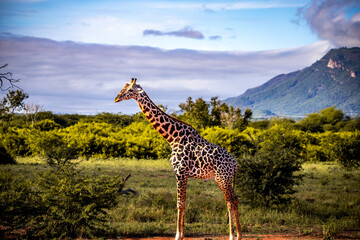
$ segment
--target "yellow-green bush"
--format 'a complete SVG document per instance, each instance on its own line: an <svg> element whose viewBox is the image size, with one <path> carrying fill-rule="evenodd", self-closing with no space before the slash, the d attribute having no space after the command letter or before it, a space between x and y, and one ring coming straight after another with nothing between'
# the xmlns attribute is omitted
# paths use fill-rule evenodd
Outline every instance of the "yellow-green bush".
<svg viewBox="0 0 360 240"><path fill-rule="evenodd" d="M222 147L229 151L234 157L239 157L249 150L254 147L251 141L247 135L242 133L237 129L227 129L216 126L217 127L213 127L207 128L202 132L203 137L209 141Z"/></svg>

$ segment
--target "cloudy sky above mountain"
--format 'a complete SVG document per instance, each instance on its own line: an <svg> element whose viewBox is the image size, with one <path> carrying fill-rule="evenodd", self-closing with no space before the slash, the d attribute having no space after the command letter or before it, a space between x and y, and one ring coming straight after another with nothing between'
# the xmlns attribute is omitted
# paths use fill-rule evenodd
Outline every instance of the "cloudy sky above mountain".
<svg viewBox="0 0 360 240"><path fill-rule="evenodd" d="M340 0L229 1L153 1L75 0L0 0L0 65L9 64L6 70L12 72L14 77L21 79L20 85L30 96L28 102L38 104L55 113L86 113L111 112L134 113L139 110L135 101L130 101L114 104L113 100L117 93L132 76L138 78L138 82L156 103L160 103L173 110L190 95L194 98L202 97L206 100L213 96L218 96L222 99L238 95L250 88L260 85L276 75L301 69L321 58L330 48L360 46L360 2L353 0Z"/></svg>

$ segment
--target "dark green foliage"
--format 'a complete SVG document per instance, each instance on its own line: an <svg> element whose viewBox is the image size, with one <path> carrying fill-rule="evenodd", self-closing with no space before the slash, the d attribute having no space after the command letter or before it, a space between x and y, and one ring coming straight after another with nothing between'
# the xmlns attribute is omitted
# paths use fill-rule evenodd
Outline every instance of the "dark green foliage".
<svg viewBox="0 0 360 240"><path fill-rule="evenodd" d="M0 145L0 164L16 164L16 162L12 156L7 152L6 148Z"/></svg>
<svg viewBox="0 0 360 240"><path fill-rule="evenodd" d="M352 119L346 119L341 130L342 131L356 131L356 130L360 131L360 117L359 116Z"/></svg>
<svg viewBox="0 0 360 240"><path fill-rule="evenodd" d="M184 112L181 118L191 125L196 129L200 129L210 125L211 119L211 117L209 113L209 104L207 104L202 98L198 98L194 103L191 97L189 97L186 102L187 103L183 103L179 104L180 109Z"/></svg>
<svg viewBox="0 0 360 240"><path fill-rule="evenodd" d="M266 119L262 120L256 120L249 123L249 126L254 128L263 130L268 128L269 124L270 124L270 120Z"/></svg>
<svg viewBox="0 0 360 240"><path fill-rule="evenodd" d="M59 128L60 128L60 124L59 124L52 120L48 119L45 119L35 123L33 127L41 131L48 131L53 130Z"/></svg>
<svg viewBox="0 0 360 240"><path fill-rule="evenodd" d="M46 161L49 165L57 165L59 166L69 164L71 159L73 159L77 156L75 147L72 147L67 144L62 138L62 137L56 134L47 134L46 138L40 138L38 142L39 146L38 146L42 151L45 157Z"/></svg>
<svg viewBox="0 0 360 240"><path fill-rule="evenodd" d="M344 122L344 118L345 114L339 109L335 109L335 107L329 107L331 108L327 108L323 109L317 113L308 114L308 115L297 124L303 131L317 132L332 131L337 131L345 124Z"/></svg>
<svg viewBox="0 0 360 240"><path fill-rule="evenodd" d="M67 167L57 167L39 175L38 179L34 182L13 176L9 173L4 171L0 171L0 205L2 213L0 216L0 225L4 226L8 226L12 229L22 229L29 235L36 236L42 239L51 239L80 238L93 237L100 234L102 235L107 228L106 223L108 211L117 204L117 199L120 194L124 184L124 180L119 175L113 176L101 175L97 177L91 176L77 170L69 166Z"/></svg>
<svg viewBox="0 0 360 240"><path fill-rule="evenodd" d="M254 156L249 155L244 157L238 161L239 168L238 172L237 185L239 189L240 198L245 202L254 207L264 206L267 207L271 207L289 202L292 198L292 194L295 193L294 188L300 179L299 176L294 175L295 172L299 171L301 167L298 161L294 160L284 149L283 151L269 152L265 153L261 152L257 152Z"/></svg>
<svg viewBox="0 0 360 240"><path fill-rule="evenodd" d="M16 111L24 109L24 100L28 98L29 97L27 93L26 93L21 90L17 89L18 90L9 90L5 97L1 100L0 105L0 122L6 122L10 121L13 117L15 112Z"/></svg>
<svg viewBox="0 0 360 240"><path fill-rule="evenodd" d="M331 138L327 140L331 145L330 158L336 161L346 168L360 167L360 132L358 130L352 134L348 134L344 133L330 136Z"/></svg>
<svg viewBox="0 0 360 240"><path fill-rule="evenodd" d="M27 143L25 142L28 140L28 136L26 133L26 129L23 129L15 127L0 128L0 145L2 145L11 156L25 156L29 154L29 147Z"/></svg>
<svg viewBox="0 0 360 240"><path fill-rule="evenodd" d="M0 218L0 225L5 226L9 226L19 228L25 227L30 222L41 212L41 208L39 204L40 199L33 190L31 186L31 182L27 180L14 175L8 172L2 170L0 173L0 207L1 211Z"/></svg>
<svg viewBox="0 0 360 240"><path fill-rule="evenodd" d="M93 121L102 123L106 123L111 124L114 126L121 127L125 127L129 125L133 122L133 118L130 116L129 115L115 114L103 112L94 116Z"/></svg>
<svg viewBox="0 0 360 240"><path fill-rule="evenodd" d="M9 125L14 116L16 111L23 110L25 106L24 100L30 96L26 93L15 84L21 80L13 78L13 74L10 72L3 72L4 70L9 64L4 64L6 65L0 66L0 92L7 92L6 96L1 99L0 104L0 123L5 123Z"/></svg>
<svg viewBox="0 0 360 240"><path fill-rule="evenodd" d="M271 207L278 205L287 203L291 200L295 185L298 184L301 177L294 174L301 169L301 163L300 159L301 151L301 141L287 129L279 125L276 125L271 128L263 132L257 136L250 136L254 141L254 145L256 146L256 150L254 154L248 154L238 160L237 186L239 190L240 198L252 206L256 207L260 206Z"/></svg>
<svg viewBox="0 0 360 240"><path fill-rule="evenodd" d="M70 167L63 167L51 170L41 175L38 181L38 185L41 190L42 205L46 210L46 214L42 215L40 219L40 233L49 238L59 238L94 237L94 234L100 233L104 230L106 220L107 210L111 208L117 204L116 199L122 190L124 182L120 176L109 177L104 175L97 178L92 177L82 173Z"/></svg>
<svg viewBox="0 0 360 240"><path fill-rule="evenodd" d="M244 130L248 124L249 121L252 116L252 112L249 108L245 110L243 115L240 108L235 108L232 106L229 107L226 103L221 103L217 96L212 98L209 104L201 98L199 98L194 102L190 96L186 102L178 105L183 113L184 114L177 116L177 117L193 126L194 128L199 130L203 129L207 127L216 126L221 126L227 128Z"/></svg>

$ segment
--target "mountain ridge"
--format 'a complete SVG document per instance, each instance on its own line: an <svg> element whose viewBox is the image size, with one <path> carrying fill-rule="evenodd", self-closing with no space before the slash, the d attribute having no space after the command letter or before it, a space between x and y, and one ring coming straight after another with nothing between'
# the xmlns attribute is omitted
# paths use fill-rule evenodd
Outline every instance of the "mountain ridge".
<svg viewBox="0 0 360 240"><path fill-rule="evenodd" d="M265 83L257 87L249 89L244 93L236 97L228 98L223 101L235 107L247 108L251 108L256 116L264 117L269 116L304 116L310 113L316 112L324 108L334 106L344 111L345 114L355 116L360 114L360 47L346 48L332 49L322 58L306 68L286 74L281 74L271 79Z"/></svg>

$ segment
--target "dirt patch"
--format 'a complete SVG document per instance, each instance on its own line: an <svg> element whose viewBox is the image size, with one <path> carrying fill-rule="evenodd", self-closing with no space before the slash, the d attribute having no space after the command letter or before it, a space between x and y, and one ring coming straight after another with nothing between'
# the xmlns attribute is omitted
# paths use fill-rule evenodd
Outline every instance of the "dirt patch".
<svg viewBox="0 0 360 240"><path fill-rule="evenodd" d="M287 234L281 235L267 235L257 234L259 235L245 234L247 235L243 235L243 240L258 240L256 239L263 240L318 240L323 238L317 237L303 236L299 236ZM185 240L224 240L228 239L228 236L210 236L206 237L185 237ZM172 240L175 238L173 237L153 237L151 238L127 238L123 240Z"/></svg>

